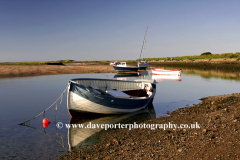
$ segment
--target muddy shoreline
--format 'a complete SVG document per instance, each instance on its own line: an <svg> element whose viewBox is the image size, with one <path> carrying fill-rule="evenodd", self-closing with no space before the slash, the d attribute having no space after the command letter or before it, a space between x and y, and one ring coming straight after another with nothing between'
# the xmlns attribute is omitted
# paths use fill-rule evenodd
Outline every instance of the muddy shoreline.
<svg viewBox="0 0 240 160"><path fill-rule="evenodd" d="M134 129L130 131L127 129L114 129L102 134L101 137L101 142L90 149L85 149L77 151L71 152L67 155L58 157L61 159L240 159L240 129L240 93L235 94L225 95L203 98L202 103L189 107L178 109L170 113L168 117L162 117L143 122L146 124L178 124L176 125L185 124L199 124L199 127L195 126L195 128L173 129L165 129L159 128L154 130L148 129Z"/></svg>
<svg viewBox="0 0 240 160"><path fill-rule="evenodd" d="M82 65L76 64L68 64L64 65L0 65L0 78L9 77L13 77L32 76L51 75L64 74L75 74L94 73L116 73L116 72L112 66L108 65L100 65L86 64Z"/></svg>
<svg viewBox="0 0 240 160"><path fill-rule="evenodd" d="M59 65L0 65L0 78L9 77L35 76L47 75L68 74L73 74L96 73L117 73L112 66L108 64L88 63L65 63L67 64ZM166 61L168 62L149 62L149 68L152 67L156 67L168 69L172 69L181 68L183 72L191 70L208 71L210 70L214 72L225 72L225 73L229 72L237 74L237 78L240 72L240 63L221 63L199 62L170 62ZM136 66L136 63L128 63L128 65L135 66Z"/></svg>

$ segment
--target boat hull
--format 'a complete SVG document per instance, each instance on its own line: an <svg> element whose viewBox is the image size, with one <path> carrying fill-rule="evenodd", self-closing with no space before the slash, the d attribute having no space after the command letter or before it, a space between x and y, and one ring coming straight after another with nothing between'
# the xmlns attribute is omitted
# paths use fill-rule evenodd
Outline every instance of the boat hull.
<svg viewBox="0 0 240 160"><path fill-rule="evenodd" d="M157 69L153 69L152 67L151 71L152 69L152 74L161 75L172 75L181 76L181 69L175 70L171 70Z"/></svg>
<svg viewBox="0 0 240 160"><path fill-rule="evenodd" d="M156 87L157 86L153 85L153 91L152 95L146 98L140 98L136 99L132 98L121 98L105 95L98 94L91 92L90 92L85 88L73 83L70 83L68 90L68 107L69 113L74 112L92 113L107 114L119 114L133 112L140 110L146 107L149 103L154 97L156 91Z"/></svg>
<svg viewBox="0 0 240 160"><path fill-rule="evenodd" d="M148 63L144 61L140 61L142 62L138 62L138 68L141 70L146 70L147 66L148 68Z"/></svg>

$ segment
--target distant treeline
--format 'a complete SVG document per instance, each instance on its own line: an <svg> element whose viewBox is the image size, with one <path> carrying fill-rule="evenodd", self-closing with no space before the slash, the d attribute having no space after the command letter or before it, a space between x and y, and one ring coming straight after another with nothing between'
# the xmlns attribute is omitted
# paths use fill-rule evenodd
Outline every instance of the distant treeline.
<svg viewBox="0 0 240 160"><path fill-rule="evenodd" d="M177 57L173 57L157 58L146 58L147 61L151 61L168 60L173 60L177 61L190 60L195 61L193 60L202 59L207 59L211 60L211 59L228 58L238 58L236 59L240 60L240 52L232 53L215 54L211 54L211 52L205 52L198 56L187 56ZM137 59L136 61L138 61Z"/></svg>

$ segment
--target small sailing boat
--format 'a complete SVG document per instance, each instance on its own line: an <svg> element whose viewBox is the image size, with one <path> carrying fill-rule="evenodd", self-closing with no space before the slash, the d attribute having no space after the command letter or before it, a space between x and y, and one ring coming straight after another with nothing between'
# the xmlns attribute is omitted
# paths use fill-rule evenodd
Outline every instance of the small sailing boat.
<svg viewBox="0 0 240 160"><path fill-rule="evenodd" d="M137 64L139 69L144 69L144 70L148 67L148 63L145 61L144 60L144 52L146 43L147 31L148 27L147 26L146 30L143 42L141 51L140 56L138 63L139 64Z"/></svg>
<svg viewBox="0 0 240 160"><path fill-rule="evenodd" d="M118 72L137 72L138 71L138 67L136 66L127 66L126 62L122 62L119 64L115 64L113 65L114 69Z"/></svg>

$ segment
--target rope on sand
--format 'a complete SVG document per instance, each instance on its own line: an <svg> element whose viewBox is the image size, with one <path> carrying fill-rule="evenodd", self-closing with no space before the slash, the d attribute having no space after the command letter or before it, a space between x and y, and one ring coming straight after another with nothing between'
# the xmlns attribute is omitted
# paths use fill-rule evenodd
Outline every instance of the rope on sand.
<svg viewBox="0 0 240 160"><path fill-rule="evenodd" d="M55 102L42 112L36 116L26 121L19 124L19 125L23 125L30 122L32 120L36 118L42 114L46 114L44 113L49 109L56 103L55 111L56 110L57 110L58 105L57 107L57 102L60 98L61 99L60 104L62 103L62 99L64 94L67 90L70 84L70 82L69 82L66 88L61 95Z"/></svg>

